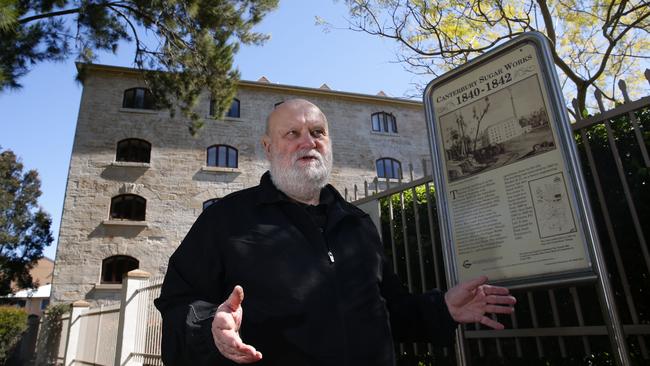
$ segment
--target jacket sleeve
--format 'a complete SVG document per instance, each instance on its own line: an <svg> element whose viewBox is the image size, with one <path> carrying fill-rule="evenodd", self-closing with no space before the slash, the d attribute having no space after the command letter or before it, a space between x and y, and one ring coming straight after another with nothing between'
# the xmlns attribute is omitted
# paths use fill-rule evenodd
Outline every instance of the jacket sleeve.
<svg viewBox="0 0 650 366"><path fill-rule="evenodd" d="M392 271L390 265L384 260L383 276L381 286L381 293L386 301L389 314L392 333L395 342L430 342L435 345L446 346L453 344L457 324L450 315L444 300L444 293L436 289L420 294L410 294L398 278Z"/></svg>
<svg viewBox="0 0 650 366"><path fill-rule="evenodd" d="M395 342L428 342L440 346L445 346L453 344L457 324L450 315L444 300L444 293L436 289L420 294L411 294L393 271L392 267L383 253L383 246L375 227L372 223L372 234L377 242L382 259L382 278L380 284L381 295L385 299L390 318L391 331Z"/></svg>
<svg viewBox="0 0 650 366"><path fill-rule="evenodd" d="M163 363L168 366L195 365L233 365L220 354L213 340L211 329L211 324L217 307L223 300L224 290L221 279L222 267L218 250L219 235L214 227L215 217L214 210L206 210L196 221L180 245L170 258L167 271L162 285L160 297L155 300L155 305L160 312L163 319L161 352Z"/></svg>

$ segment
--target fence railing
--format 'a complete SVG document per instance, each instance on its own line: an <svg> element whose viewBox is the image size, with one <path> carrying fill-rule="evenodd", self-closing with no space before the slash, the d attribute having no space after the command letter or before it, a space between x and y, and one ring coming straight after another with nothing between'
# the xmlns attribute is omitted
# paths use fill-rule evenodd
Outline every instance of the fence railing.
<svg viewBox="0 0 650 366"><path fill-rule="evenodd" d="M153 305L153 300L159 296L163 277L149 278L149 274L138 269L128 273L122 284L121 302L113 305L90 308L90 304L84 301L78 301L72 304L70 312L62 316L60 337L58 344L54 344L56 360L50 360L59 365L69 366L76 365L117 366L162 366L160 354L162 321L159 313ZM45 337L45 333L38 336Z"/></svg>
<svg viewBox="0 0 650 366"><path fill-rule="evenodd" d="M118 304L90 309L80 314L76 321L80 323L79 328L79 336L77 357L75 361L85 364L100 365L110 365L114 363L119 319L120 306Z"/></svg>
<svg viewBox="0 0 650 366"><path fill-rule="evenodd" d="M587 119L580 119L572 126L586 179L601 243L607 259L607 265L616 295L616 299L632 358L637 364L649 364L650 307L650 257L647 242L650 218L650 159L648 155L650 112L650 96L632 102L628 96L624 81L618 84L627 102L609 111L604 109L601 96L596 94L601 113ZM508 327L503 331L486 330L478 324L465 326L466 357L475 364L529 364L530 360L547 362L551 364L605 364L611 349L595 287L591 284L539 290L515 290L518 301L515 314L500 320ZM422 161L425 178L414 180L411 165L408 182L384 180L371 182L344 192L345 197L365 209L379 206L377 222L383 239L386 253L391 259L395 271L411 291L420 292L435 287L444 289L446 282L439 239L434 189L431 177L426 174L428 162ZM401 359L407 364L432 361L453 364L456 356L447 349L433 349L429 345L398 345ZM650 82L650 71L646 71L646 77Z"/></svg>

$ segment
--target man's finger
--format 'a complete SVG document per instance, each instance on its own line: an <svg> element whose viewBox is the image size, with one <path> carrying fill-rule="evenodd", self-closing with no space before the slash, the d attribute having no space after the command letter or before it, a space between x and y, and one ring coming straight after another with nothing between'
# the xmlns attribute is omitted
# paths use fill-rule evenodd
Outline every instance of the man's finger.
<svg viewBox="0 0 650 366"><path fill-rule="evenodd" d="M504 329L504 325L486 316L483 316L480 321L480 323L488 327L492 328L496 330L500 330Z"/></svg>
<svg viewBox="0 0 650 366"><path fill-rule="evenodd" d="M486 299L487 303L494 304L500 304L513 305L517 302L515 297L511 296L488 295Z"/></svg>
<svg viewBox="0 0 650 366"><path fill-rule="evenodd" d="M488 313L506 314L510 314L514 312L514 308L509 306L491 305L487 305L484 310Z"/></svg>
<svg viewBox="0 0 650 366"><path fill-rule="evenodd" d="M243 301L244 295L243 289L240 285L236 285L226 301L223 303L226 305L233 311L234 311L238 310L240 306Z"/></svg>
<svg viewBox="0 0 650 366"><path fill-rule="evenodd" d="M217 347L224 356L236 362L244 362L249 363L258 361L262 358L262 354L259 352L252 346L243 343L239 337L227 337L226 342L221 342L217 341Z"/></svg>
<svg viewBox="0 0 650 366"><path fill-rule="evenodd" d="M251 363L256 362L262 359L262 354L258 352L254 353L256 354L250 355L251 354L243 355L235 355L231 358L230 359L238 363Z"/></svg>
<svg viewBox="0 0 650 366"><path fill-rule="evenodd" d="M486 294L491 295L507 295L510 293L508 289L504 287L487 285L483 285L483 290Z"/></svg>
<svg viewBox="0 0 650 366"><path fill-rule="evenodd" d="M466 290L470 291L475 289L481 285L487 283L488 277L483 275L478 277L459 284L460 287Z"/></svg>

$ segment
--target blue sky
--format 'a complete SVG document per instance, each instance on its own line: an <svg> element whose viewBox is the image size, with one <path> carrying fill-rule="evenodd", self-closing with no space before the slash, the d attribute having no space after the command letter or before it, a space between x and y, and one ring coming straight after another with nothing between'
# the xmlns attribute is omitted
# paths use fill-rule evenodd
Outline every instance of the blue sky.
<svg viewBox="0 0 650 366"><path fill-rule="evenodd" d="M319 16L340 27L346 27L346 8L343 1L316 1L282 0L277 10L267 16L257 30L270 34L272 38L262 47L242 47L235 60L243 80L255 80L265 75L271 82L317 88L324 83L335 90L372 94L382 90L390 96L400 97L414 94L413 83L425 83L429 81L426 77L416 76L405 71L402 66L393 62L398 49L396 43L343 29L333 29L327 32L315 24L315 17ZM65 192L68 169L82 88L74 79L76 74L74 59L65 62L39 64L25 77L19 81L25 86L20 90L0 93L0 145L4 149L11 149L21 158L26 169L37 169L42 182L40 204L52 216L55 244L46 249L45 255L54 259ZM97 63L130 67L133 55L129 45L123 45L116 55L101 55Z"/></svg>

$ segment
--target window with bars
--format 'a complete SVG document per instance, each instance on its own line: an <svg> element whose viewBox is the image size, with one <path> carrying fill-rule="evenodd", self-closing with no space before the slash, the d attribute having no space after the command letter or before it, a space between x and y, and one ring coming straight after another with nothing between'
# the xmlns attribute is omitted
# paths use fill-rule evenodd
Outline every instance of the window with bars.
<svg viewBox="0 0 650 366"><path fill-rule="evenodd" d="M238 168L238 151L233 147L226 145L214 145L207 148L207 166L212 167L219 167Z"/></svg>
<svg viewBox="0 0 650 366"><path fill-rule="evenodd" d="M155 105L152 93L149 89L139 87L135 88L128 89L124 91L123 101L122 108L145 109L154 109Z"/></svg>
<svg viewBox="0 0 650 366"><path fill-rule="evenodd" d="M116 156L116 161L123 162L133 162L150 163L151 144L144 140L133 138L120 140L117 145Z"/></svg>
<svg viewBox="0 0 650 366"><path fill-rule="evenodd" d="M379 112L371 114L371 119L372 131L379 132L392 133L396 133L398 132L396 123L396 119L394 115L390 113L384 112Z"/></svg>
<svg viewBox="0 0 650 366"><path fill-rule="evenodd" d="M116 255L104 259L102 262L101 275L101 283L108 284L121 284L123 279L128 272L139 268L139 261L132 257L124 255Z"/></svg>
<svg viewBox="0 0 650 366"><path fill-rule="evenodd" d="M383 158L379 158L376 162L377 177L381 178L398 179L402 178L402 171L401 164L398 160L388 157Z"/></svg>
<svg viewBox="0 0 650 366"><path fill-rule="evenodd" d="M130 194L117 195L111 199L110 216L111 220L120 220L143 221L145 220L146 204L146 200L138 195Z"/></svg>
<svg viewBox="0 0 650 366"><path fill-rule="evenodd" d="M235 98L234 98L229 109L226 114L225 117L236 118L240 118L240 103L239 99ZM216 100L212 99L210 102L209 111L209 115L213 117L215 117L216 113Z"/></svg>

